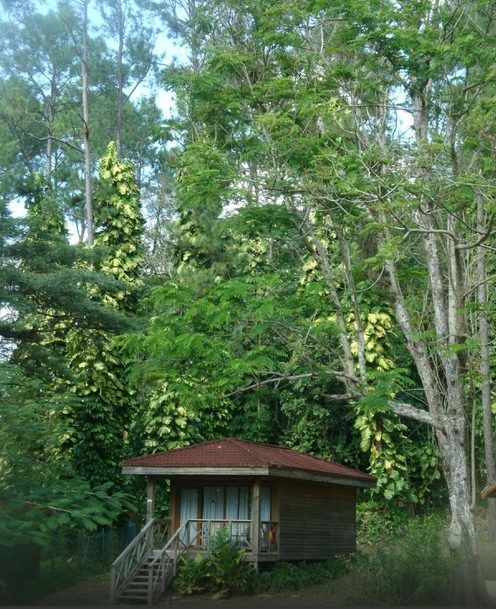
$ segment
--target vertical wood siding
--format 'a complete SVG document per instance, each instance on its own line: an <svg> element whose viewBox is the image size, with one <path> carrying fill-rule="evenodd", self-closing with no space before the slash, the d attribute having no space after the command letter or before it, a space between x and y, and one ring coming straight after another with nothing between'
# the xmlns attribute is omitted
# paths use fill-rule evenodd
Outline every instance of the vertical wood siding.
<svg viewBox="0 0 496 609"><path fill-rule="evenodd" d="M333 485L313 485L290 481L282 481L279 485L280 510L279 515L279 560L325 559L335 554L354 552L356 547L355 505L356 501L356 489L353 487Z"/></svg>

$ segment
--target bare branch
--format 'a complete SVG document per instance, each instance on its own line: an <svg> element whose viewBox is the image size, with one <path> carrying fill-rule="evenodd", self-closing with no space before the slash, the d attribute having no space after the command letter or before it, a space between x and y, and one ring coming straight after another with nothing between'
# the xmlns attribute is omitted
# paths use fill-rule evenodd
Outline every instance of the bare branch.
<svg viewBox="0 0 496 609"><path fill-rule="evenodd" d="M230 397L234 395L248 391L270 383L279 383L283 381L299 380L299 379L312 377L315 373L304 373L306 374L294 375L290 376L280 375L272 377L263 381L258 382L238 389L225 395L225 397Z"/></svg>
<svg viewBox="0 0 496 609"><path fill-rule="evenodd" d="M467 244L458 244L454 247L459 250L465 250L474 248L484 243L484 242L492 233L492 227L494 219L494 215L491 215L486 229L482 235L475 241L471 243Z"/></svg>
<svg viewBox="0 0 496 609"><path fill-rule="evenodd" d="M443 431L443 427L436 417L429 412L406 403L399 403L389 400L388 405L396 415L414 420L418 422L425 423Z"/></svg>
<svg viewBox="0 0 496 609"><path fill-rule="evenodd" d="M38 141L43 142L41 141L46 141L49 139L56 141L69 147L77 151L82 154L83 154L83 152L80 148L64 139L51 135L52 136L39 137L31 133L27 133L27 135Z"/></svg>

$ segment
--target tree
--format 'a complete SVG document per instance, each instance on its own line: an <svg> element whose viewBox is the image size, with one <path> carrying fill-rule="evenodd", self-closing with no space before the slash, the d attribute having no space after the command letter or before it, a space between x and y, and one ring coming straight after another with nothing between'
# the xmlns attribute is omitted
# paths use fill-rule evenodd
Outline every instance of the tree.
<svg viewBox="0 0 496 609"><path fill-rule="evenodd" d="M116 76L117 110L115 139L117 151L119 155L123 154L122 147L123 136L125 103L129 101L138 88L155 68L156 60L153 51L155 42L153 29L145 24L145 12L144 7L128 0L106 0L99 5L105 23L104 28L113 37L117 38L117 49L115 53ZM125 149L124 154L128 154L129 150Z"/></svg>
<svg viewBox="0 0 496 609"><path fill-rule="evenodd" d="M2 422L0 433L0 470L1 550L28 544L34 553L33 547L42 548L49 544L55 536L61 536L82 528L92 531L103 525L110 525L125 511L131 507L126 496L112 491L111 484L96 486L79 476L63 448L69 429L63 424L64 414L73 404L73 398L66 390L65 382L70 375L64 358L65 336L74 319L87 331L102 329L112 332L118 327L129 327L122 315L113 314L100 304L89 299L82 285L89 281L102 288L104 284L97 274L81 268L82 261L87 262L79 248L67 244L63 219L50 186L38 174L27 194L28 214L26 220L14 222L5 212L0 244L1 265L0 280L0 300L2 311L0 330L4 347L0 369L0 415Z"/></svg>
<svg viewBox="0 0 496 609"><path fill-rule="evenodd" d="M492 36L492 14L471 1L434 5L428 2L405 6L400 16L392 3L358 5L346 1L333 5L245 3L242 11L230 2L219 2L211 11L221 10L226 24L207 48L201 48L201 82L179 70L169 80L186 92L184 117L191 133L210 134L237 176L239 188L252 181L260 203L277 202L297 216L301 238L318 267L325 286L323 293L334 316L341 366L336 375L343 385L342 400L365 406L370 391L377 394L376 415L391 413L432 426L436 437L452 515L450 543L462 562L462 579L468 600L475 601L484 590L478 561L470 494L465 418L468 405L467 365L479 355L466 321L467 291L466 281L478 247L485 247L492 234L491 220L477 229L475 191L491 188L491 181L475 180L472 144L463 129L479 119L474 95L487 97L491 86L476 68L476 63L491 56L491 50L470 50L477 31ZM367 360L366 322L369 312L363 293L375 285L389 291L397 329L401 332L427 405L402 399L408 387L401 375L386 384L389 373L379 376ZM229 116L208 114L208 107L227 107L219 102L230 92ZM196 27L214 28L204 14L196 19ZM398 129L405 111L412 117L404 132ZM251 173L244 172L241 159L250 159ZM189 45L193 27L189 23L185 39ZM208 99L202 92L213 83Z"/></svg>
<svg viewBox="0 0 496 609"><path fill-rule="evenodd" d="M66 353L73 376L68 386L80 403L68 411L65 418L70 424L71 431L68 441L77 471L92 481L101 483L114 478L119 463L128 450L128 432L133 427L136 404L135 392L129 386L125 364L121 361L108 332L98 330L82 332L76 327L67 330ZM98 286L87 284L88 293L93 299L109 308L129 314L135 313L138 301L137 296L141 284L139 277L142 262L141 239L143 221L141 216L139 194L132 164L118 159L115 143L110 143L100 163L100 179L98 187L96 214L98 228L95 233L95 247L102 246L104 254L95 262L97 272L115 281L101 291Z"/></svg>

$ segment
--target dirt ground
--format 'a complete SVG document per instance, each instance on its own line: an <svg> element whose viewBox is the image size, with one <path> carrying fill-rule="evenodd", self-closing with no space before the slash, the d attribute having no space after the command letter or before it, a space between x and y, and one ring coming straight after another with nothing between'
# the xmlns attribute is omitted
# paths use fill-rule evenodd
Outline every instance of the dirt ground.
<svg viewBox="0 0 496 609"><path fill-rule="evenodd" d="M258 608L267 607L275 609L286 607L302 607L306 609L348 605L357 605L354 595L356 586L356 575L350 573L342 577L323 584L311 585L299 591L264 592L250 596L239 596L221 600L215 600L206 595L187 597L180 597L169 594L164 597L158 606L164 609L227 609ZM109 605L109 577L107 573L97 576L83 579L78 585L53 593L32 604L37 606L54 607L63 606L96 607ZM491 540L485 531L483 535L479 535L479 550L485 578L496 583L496 542ZM131 608L138 605L127 605ZM126 605L118 605L124 608Z"/></svg>
<svg viewBox="0 0 496 609"><path fill-rule="evenodd" d="M251 596L239 596L228 599L216 600L206 595L187 597L179 597L167 594L157 606L169 609L198 609L202 608L231 609L270 607L276 609L287 607L329 607L335 605L341 605L349 602L350 592L353 586L351 574L345 576L327 583L311 586L298 591L278 592L265 592ZM109 583L108 578L86 579L76 586L51 594L37 602L36 606L76 606L81 607L108 606ZM118 607L126 608L126 604ZM128 605L134 607L137 605Z"/></svg>

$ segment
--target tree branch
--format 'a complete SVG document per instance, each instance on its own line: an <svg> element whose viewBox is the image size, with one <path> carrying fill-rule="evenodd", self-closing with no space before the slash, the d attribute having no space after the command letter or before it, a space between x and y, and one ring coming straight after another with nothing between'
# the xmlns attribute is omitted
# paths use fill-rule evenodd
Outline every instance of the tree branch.
<svg viewBox="0 0 496 609"><path fill-rule="evenodd" d="M230 397L237 394L251 390L270 383L278 383L282 381L299 380L299 379L312 377L315 373L306 373L302 374L289 376L282 375L274 376L268 379L243 387L242 387L227 394L223 397Z"/></svg>
<svg viewBox="0 0 496 609"><path fill-rule="evenodd" d="M35 135L31 133L27 133L27 135L40 142L46 141L49 139L58 142L67 146L77 151L83 155L83 151L78 147L70 142L66 140L52 135L50 136L40 137Z"/></svg>
<svg viewBox="0 0 496 609"><path fill-rule="evenodd" d="M444 430L441 424L435 416L429 412L406 403L399 403L392 401L388 401L388 405L393 413L401 417L407 418L430 425L440 430Z"/></svg>
<svg viewBox="0 0 496 609"><path fill-rule="evenodd" d="M455 246L457 250L465 250L474 248L484 243L484 242L492 233L492 227L494 219L494 215L491 215L488 223L487 228L481 236L475 241L471 243L465 244L458 244Z"/></svg>

